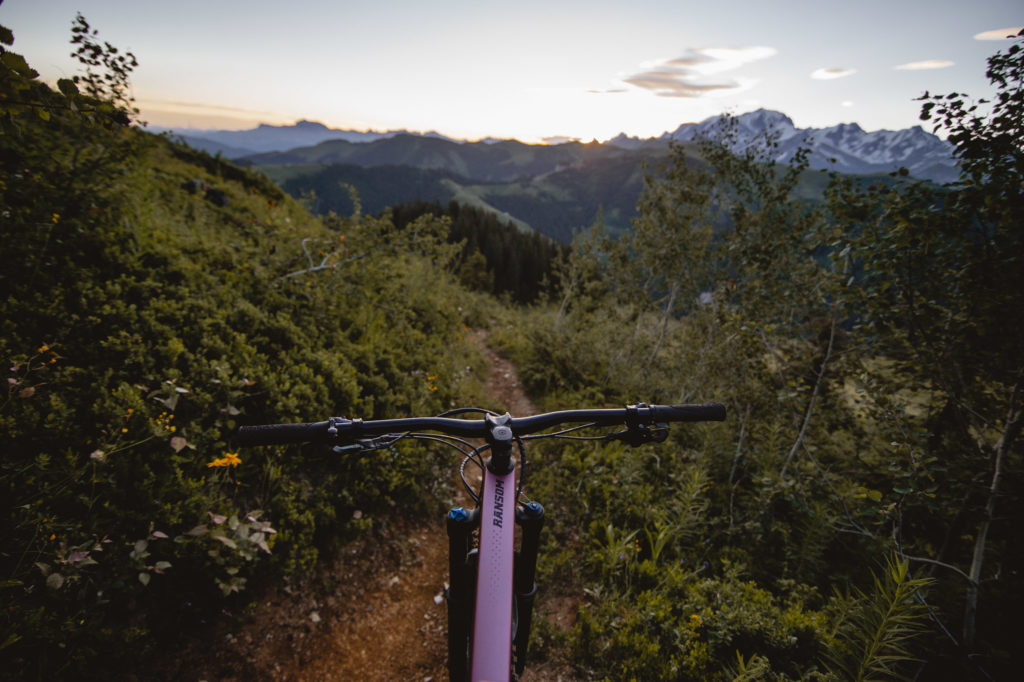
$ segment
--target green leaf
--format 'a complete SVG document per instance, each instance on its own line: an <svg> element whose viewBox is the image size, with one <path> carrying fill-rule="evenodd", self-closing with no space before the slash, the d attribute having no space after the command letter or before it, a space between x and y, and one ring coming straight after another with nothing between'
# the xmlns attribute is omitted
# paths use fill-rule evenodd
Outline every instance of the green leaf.
<svg viewBox="0 0 1024 682"><path fill-rule="evenodd" d="M232 540L222 535L213 535L212 537L218 540L227 546L232 549L237 549L237 544Z"/></svg>
<svg viewBox="0 0 1024 682"><path fill-rule="evenodd" d="M58 88L62 94L69 98L79 95L79 91L73 80L64 78L66 79L59 79L57 83Z"/></svg>
<svg viewBox="0 0 1024 682"><path fill-rule="evenodd" d="M148 586L151 578L150 574L145 572L141 572L137 575L139 580L144 586Z"/></svg>
<svg viewBox="0 0 1024 682"><path fill-rule="evenodd" d="M13 71L26 78L33 79L37 77L38 73L28 65L24 57L18 54L10 52L5 52L0 59L4 65Z"/></svg>
<svg viewBox="0 0 1024 682"><path fill-rule="evenodd" d="M11 30L4 26L0 26L0 43L8 46L13 45L14 39L14 35Z"/></svg>
<svg viewBox="0 0 1024 682"><path fill-rule="evenodd" d="M14 633L10 633L4 641L3 643L0 643L0 650L5 649L18 641L22 638L20 634Z"/></svg>
<svg viewBox="0 0 1024 682"><path fill-rule="evenodd" d="M47 578L46 583L47 587L53 590L58 590L65 583L65 578L61 574L57 573L51 573Z"/></svg>

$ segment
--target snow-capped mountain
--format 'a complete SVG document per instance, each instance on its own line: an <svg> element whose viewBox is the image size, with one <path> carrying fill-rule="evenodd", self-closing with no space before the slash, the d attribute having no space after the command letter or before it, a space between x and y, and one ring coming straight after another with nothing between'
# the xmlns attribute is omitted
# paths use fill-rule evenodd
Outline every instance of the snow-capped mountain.
<svg viewBox="0 0 1024 682"><path fill-rule="evenodd" d="M789 117L779 112L762 109L735 116L736 123L734 148L739 149L764 141L766 131L778 136L778 147L774 155L777 161L788 162L800 146L810 146L810 167L816 169L823 168L841 172L863 174L893 171L905 166L913 177L944 183L955 181L959 174L952 145L918 126L896 131L885 130L866 132L857 123L846 123L827 128L797 128ZM700 136L715 136L724 117L715 116L698 123L683 124L673 132L664 134L658 141L690 142Z"/></svg>
<svg viewBox="0 0 1024 682"><path fill-rule="evenodd" d="M733 117L736 124L734 148L739 149L762 142L767 131L777 136L778 146L774 155L777 161L788 162L800 146L810 146L810 167L857 174L888 173L905 166L913 177L944 183L955 181L959 175L952 145L917 126L903 130L866 132L857 123L846 123L827 128L797 128L789 117L780 112L762 109ZM178 129L169 132L196 148L234 159L261 153L283 151L313 146L332 140L370 144L400 135L433 138L462 143L434 132L412 134L405 131L356 131L329 128L321 123L304 120L289 126L260 125L251 130L202 130ZM690 142L701 136L715 137L724 116L715 116L698 123L687 123L656 138L643 139L622 134L606 142L604 146L625 150L665 146L669 141ZM493 144L500 141L489 137L482 143Z"/></svg>

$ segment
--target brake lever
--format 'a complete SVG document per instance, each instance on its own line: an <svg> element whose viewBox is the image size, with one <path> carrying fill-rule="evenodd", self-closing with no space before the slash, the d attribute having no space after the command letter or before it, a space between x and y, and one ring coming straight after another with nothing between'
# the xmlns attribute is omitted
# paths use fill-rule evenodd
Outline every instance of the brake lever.
<svg viewBox="0 0 1024 682"><path fill-rule="evenodd" d="M393 435L389 434L375 438L360 439L351 444L343 446L333 446L332 451L337 454L342 454L354 452L363 452L381 449L389 446L397 440Z"/></svg>
<svg viewBox="0 0 1024 682"><path fill-rule="evenodd" d="M668 433L668 428L667 424L657 423L653 429L645 425L639 425L631 426L625 430L610 434L605 438L608 440L617 440L622 441L631 446L636 447L645 444L655 442L663 442L667 439Z"/></svg>

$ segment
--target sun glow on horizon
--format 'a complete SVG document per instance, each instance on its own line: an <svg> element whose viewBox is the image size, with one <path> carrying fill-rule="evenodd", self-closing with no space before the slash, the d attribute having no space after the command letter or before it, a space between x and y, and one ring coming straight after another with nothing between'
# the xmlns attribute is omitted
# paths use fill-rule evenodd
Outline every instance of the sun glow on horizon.
<svg viewBox="0 0 1024 682"><path fill-rule="evenodd" d="M85 13L101 38L136 53L141 66L131 76L143 118L155 127L238 130L312 119L337 129L360 131L434 131L457 140L512 139L541 144L557 140L607 140L620 134L647 139L726 111L749 112L748 101L786 114L802 127L822 127L848 121L850 110L842 102L857 102L858 123L866 129L897 129L916 125L921 92L967 92L985 97L984 61L1019 30L1019 0L991 0L945 13L925 12L926 0L898 3L868 0L859 12L843 15L843 31L835 31L836 16L811 0L793 0L782 8L754 0L737 0L749 21L735 22L734 12L710 6L680 6L667 0L639 0L626 6L595 6L582 0L555 3L528 0L512 5L453 0L428 6L406 0L362 6L295 0L286 12L268 0L180 0L177 11L157 20L135 0L86 1ZM68 26L82 0L7 0L0 11L0 21L18 36L14 48L51 82L79 71L68 53ZM274 36L275 50L267 50L267 36ZM909 24L930 29L907 32ZM586 31L578 28L585 11Z"/></svg>

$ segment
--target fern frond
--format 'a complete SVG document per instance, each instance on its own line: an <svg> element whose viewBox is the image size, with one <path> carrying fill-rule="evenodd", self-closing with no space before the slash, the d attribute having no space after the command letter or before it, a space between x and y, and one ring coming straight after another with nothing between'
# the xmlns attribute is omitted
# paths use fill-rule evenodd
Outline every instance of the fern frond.
<svg viewBox="0 0 1024 682"><path fill-rule="evenodd" d="M835 672L854 682L866 682L880 680L907 679L899 673L899 668L905 664L921 660L912 655L912 641L923 631L924 609L915 599L915 595L930 583L930 579L911 579L909 573L909 562L892 557L888 560L886 569L881 577L873 576L874 587L869 595L858 590L857 604L837 632L837 645L828 655L830 666Z"/></svg>

